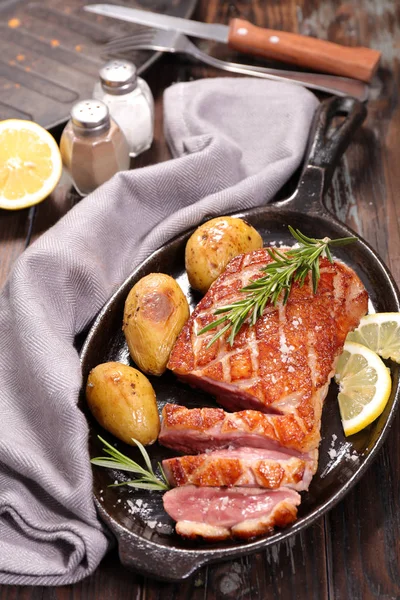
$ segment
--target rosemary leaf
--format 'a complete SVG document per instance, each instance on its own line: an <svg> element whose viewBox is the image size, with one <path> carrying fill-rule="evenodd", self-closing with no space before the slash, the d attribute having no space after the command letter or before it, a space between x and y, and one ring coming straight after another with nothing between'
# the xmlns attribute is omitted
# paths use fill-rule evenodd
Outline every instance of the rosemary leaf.
<svg viewBox="0 0 400 600"><path fill-rule="evenodd" d="M149 456L143 445L137 440L133 438L132 438L134 442L139 449L142 455L147 467L149 472L155 477L154 472L151 464Z"/></svg>
<svg viewBox="0 0 400 600"><path fill-rule="evenodd" d="M134 480L125 483L130 487L133 487L137 489L144 489L158 491L166 491L170 489L170 486L161 482L157 483L147 483L137 482Z"/></svg>
<svg viewBox="0 0 400 600"><path fill-rule="evenodd" d="M137 479L133 479L135 480L131 480L116 484L111 484L107 487L121 487L126 485L138 489L158 490L163 489L168 490L169 486L164 488L160 488L160 483L151 483Z"/></svg>
<svg viewBox="0 0 400 600"><path fill-rule="evenodd" d="M167 486L166 489L169 489L170 487L164 471L160 462L158 462L158 466L162 477L164 482L165 482L166 486Z"/></svg>
<svg viewBox="0 0 400 600"><path fill-rule="evenodd" d="M132 438L133 441L139 449L146 465L146 469L119 451L100 436L97 437L105 446L103 449L108 456L98 457L91 459L91 463L98 466L122 470L134 473L139 476L138 478L117 484L113 484L108 487L114 487L126 485L140 489L163 490L169 490L169 485L163 470L161 464L158 465L161 472L162 480L157 477L152 467L149 455L144 447L139 441Z"/></svg>
<svg viewBox="0 0 400 600"><path fill-rule="evenodd" d="M329 246L342 246L356 241L357 237L349 237L332 240L327 237L320 239L308 237L299 230L289 226L289 231L297 242L295 246L284 253L275 248L266 248L271 260L261 271L265 274L243 288L239 291L244 294L244 298L230 304L216 308L214 315L225 315L210 323L200 330L197 335L201 335L216 328L221 327L206 345L209 347L222 336L230 330L227 340L231 347L244 322L248 321L250 326L254 326L256 322L262 315L268 303L276 305L281 296L284 305L288 300L293 282L297 282L300 286L304 285L307 276L311 271L313 293L317 292L320 276L320 269L319 262L321 257L326 257L332 264L333 260Z"/></svg>
<svg viewBox="0 0 400 600"><path fill-rule="evenodd" d="M325 250L325 254L328 260L332 263L333 263L333 258L330 250L328 246L327 246Z"/></svg>
<svg viewBox="0 0 400 600"><path fill-rule="evenodd" d="M348 237L344 238L339 238L332 240L328 241L331 246L339 246L346 245L353 242L357 241L359 239L356 237Z"/></svg>
<svg viewBox="0 0 400 600"><path fill-rule="evenodd" d="M226 320L226 318L224 317L222 318L217 320L204 327L202 330L202 332L207 332L207 331L215 328L220 324L224 323ZM217 314L217 311L214 313Z"/></svg>
<svg viewBox="0 0 400 600"><path fill-rule="evenodd" d="M143 469L136 469L132 466L126 465L121 462L111 460L107 460L108 457L99 457L91 460L91 463L97 466L101 466L106 468L117 469L130 472L134 472L141 475L143 474Z"/></svg>

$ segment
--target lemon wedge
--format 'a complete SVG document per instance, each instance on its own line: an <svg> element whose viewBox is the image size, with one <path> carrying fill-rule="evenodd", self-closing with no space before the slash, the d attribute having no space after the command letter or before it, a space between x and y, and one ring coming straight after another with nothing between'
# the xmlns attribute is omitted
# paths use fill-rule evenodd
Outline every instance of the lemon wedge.
<svg viewBox="0 0 400 600"><path fill-rule="evenodd" d="M367 347L357 343L345 341L343 352L339 358L336 369L335 380L339 385L340 391L338 397L340 413L345 436L352 435L362 430L376 419L383 411L389 398L391 390L391 379L389 370L378 355Z"/></svg>
<svg viewBox="0 0 400 600"><path fill-rule="evenodd" d="M38 203L48 196L55 188L60 178L62 170L62 161L58 146L51 134L39 125L30 121L12 119L0 121L0 208L12 210L25 208Z"/></svg>
<svg viewBox="0 0 400 600"><path fill-rule="evenodd" d="M361 344L371 349L385 359L389 358L400 364L400 313L392 313L380 313L367 315L362 318L358 327L355 331L348 334L347 340Z"/></svg>

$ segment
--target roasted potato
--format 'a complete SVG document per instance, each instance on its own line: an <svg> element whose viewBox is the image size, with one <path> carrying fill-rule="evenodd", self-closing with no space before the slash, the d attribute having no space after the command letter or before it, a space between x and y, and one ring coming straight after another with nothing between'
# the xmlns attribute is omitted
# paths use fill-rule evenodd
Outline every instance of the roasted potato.
<svg viewBox="0 0 400 600"><path fill-rule="evenodd" d="M188 240L185 251L185 264L188 277L191 286L204 294L213 282L223 271L231 259L240 254L263 247L263 242L261 236L254 228L243 220L238 218L224 216L215 218L201 225Z"/></svg>
<svg viewBox="0 0 400 600"><path fill-rule="evenodd" d="M137 370L127 365L116 362L109 362L98 365L90 371L86 387L86 398L90 409L93 415L102 427L127 444L134 445L133 437L144 445L155 443L160 429L160 421L157 406L155 393L151 384L147 378Z"/></svg>
<svg viewBox="0 0 400 600"><path fill-rule="evenodd" d="M177 337L190 314L188 303L181 289L174 279L168 275L159 273L153 273L144 277L136 283L128 295L125 304L123 323L123 329L132 359L143 372L153 375L160 375L165 371L169 356Z"/></svg>

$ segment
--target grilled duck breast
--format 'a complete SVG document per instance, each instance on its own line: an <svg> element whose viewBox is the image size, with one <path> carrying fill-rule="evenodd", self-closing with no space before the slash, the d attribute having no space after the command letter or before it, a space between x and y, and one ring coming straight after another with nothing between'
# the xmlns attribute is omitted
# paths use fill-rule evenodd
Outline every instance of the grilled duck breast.
<svg viewBox="0 0 400 600"><path fill-rule="evenodd" d="M304 286L293 285L286 304L268 305L254 326L243 325L231 347L227 340L229 332L224 334L207 349L215 330L199 336L198 332L215 319L214 310L243 298L242 287L263 275L260 269L272 260L264 248L233 259L200 302L184 327L172 351L168 366L179 378L214 395L219 403L234 414L229 414L220 409L193 409L165 406L160 443L190 453L215 450L199 456L186 456L163 462L171 483L179 486L164 495L164 509L177 521L176 532L191 538L199 536L211 540L233 537L249 538L269 531L275 526L283 526L295 520L300 497L294 488L305 490L315 470L320 434L322 404L347 334L358 325L360 319L367 311L368 296L358 276L347 266L339 262L330 263L327 259L320 259L320 279L317 292L313 294L311 278L307 277Z"/></svg>
<svg viewBox="0 0 400 600"><path fill-rule="evenodd" d="M179 336L171 354L168 366L179 378L216 396L218 402L229 410L255 409L271 415L292 415L306 433L299 447L300 451L318 447L322 403L335 367L335 362L342 349L347 333L358 325L360 319L367 311L368 296L360 280L350 268L339 262L330 263L327 259L320 259L320 279L317 292L313 294L311 278L307 278L303 287L293 284L286 306L281 301L277 306L269 305L253 327L244 324L231 347L227 341L228 331L207 349L207 345L215 331L198 336L198 331L215 319L214 312L216 308L229 304L244 296L239 290L251 281L263 275L260 269L271 260L265 248L234 258L223 273L214 283L198 305ZM293 424L290 418L286 425Z"/></svg>

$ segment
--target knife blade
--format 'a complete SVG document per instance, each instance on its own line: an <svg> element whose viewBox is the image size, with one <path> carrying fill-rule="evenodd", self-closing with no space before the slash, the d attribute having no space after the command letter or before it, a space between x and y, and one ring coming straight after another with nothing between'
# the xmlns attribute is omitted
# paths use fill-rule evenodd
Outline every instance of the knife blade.
<svg viewBox="0 0 400 600"><path fill-rule="evenodd" d="M331 42L297 34L263 28L256 26L245 20L237 18L230 20L229 25L204 23L143 10L110 4L91 4L84 7L85 11L125 21L157 28L177 31L193 37L211 40L228 44L233 49L246 53L265 57L332 74L355 78L367 82L371 80L379 63L381 53L376 50L364 47L348 47Z"/></svg>

